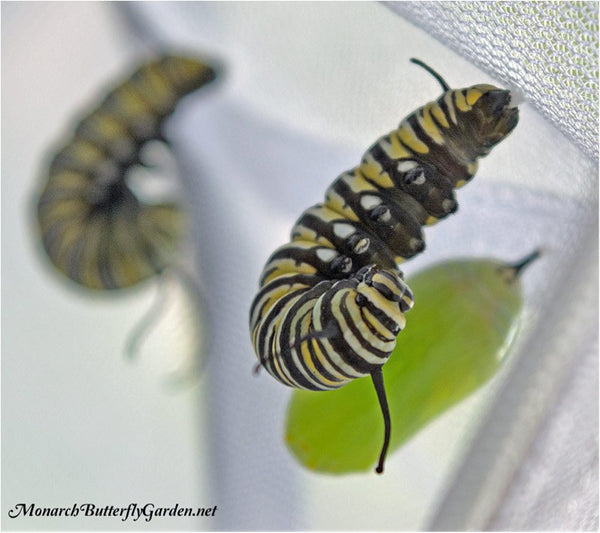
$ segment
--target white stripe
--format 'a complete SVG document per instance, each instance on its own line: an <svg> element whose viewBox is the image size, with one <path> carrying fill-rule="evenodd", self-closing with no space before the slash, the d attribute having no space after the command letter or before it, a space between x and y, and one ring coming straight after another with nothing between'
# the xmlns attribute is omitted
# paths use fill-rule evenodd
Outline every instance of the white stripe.
<svg viewBox="0 0 600 533"><path fill-rule="evenodd" d="M453 101L452 96L452 91L448 91L444 96L444 100L447 106L450 116L451 119L454 124L457 124L456 112L455 110Z"/></svg>
<svg viewBox="0 0 600 533"><path fill-rule="evenodd" d="M373 354L366 348L361 345L361 340L355 335L345 317L341 311L341 307L344 298L348 293L356 291L344 290L335 295L333 300L338 304L339 315L334 315L340 324L344 339L349 346L356 354L359 357L368 363L381 365L384 359ZM350 314L354 317L354 326L358 329L363 340L375 349L384 352L388 352L388 358L395 345L395 339L388 341L384 341L380 339L371 332L358 311L358 307L356 307L355 312Z"/></svg>
<svg viewBox="0 0 600 533"><path fill-rule="evenodd" d="M415 161L409 160L403 160L398 163L397 168L398 172L407 172L417 167L418 165Z"/></svg>
<svg viewBox="0 0 600 533"><path fill-rule="evenodd" d="M356 230L354 226L344 223L335 223L333 226L333 231L336 236L340 238L344 239L355 233Z"/></svg>
<svg viewBox="0 0 600 533"><path fill-rule="evenodd" d="M370 210L380 205L382 202L381 198L377 196L367 194L361 197L360 202L361 206L366 210Z"/></svg>
<svg viewBox="0 0 600 533"><path fill-rule="evenodd" d="M291 363L305 378L317 388L321 390L330 390L336 388L323 383L319 379L319 375L315 376L309 373L305 368L303 364L303 359L301 355L301 349L290 348ZM310 314L317 300L318 299L314 298L306 302L298 309L293 317L285 317L282 324L289 320L293 321L290 325L290 346L295 346L297 340L295 336L296 325L298 321L307 319L310 324ZM307 328L301 328L301 335L309 335L309 329ZM289 362L290 361L286 361L286 366L289 372Z"/></svg>
<svg viewBox="0 0 600 533"><path fill-rule="evenodd" d="M326 248L319 248L316 252L317 257L322 261L328 263L326 262L330 262L339 255L335 250Z"/></svg>
<svg viewBox="0 0 600 533"><path fill-rule="evenodd" d="M334 368L328 359L339 368L348 375L356 378L365 375L357 372L351 367L346 364L340 357L327 339L319 339L320 345L321 343L323 355L325 356L324 360L319 359L321 363L331 375L339 379L348 380L346 376L342 374ZM322 300L327 293L326 293L318 299L313 312L313 324L315 324L317 330L322 330L324 327L321 321L321 314L320 312ZM328 290L334 290L335 286Z"/></svg>

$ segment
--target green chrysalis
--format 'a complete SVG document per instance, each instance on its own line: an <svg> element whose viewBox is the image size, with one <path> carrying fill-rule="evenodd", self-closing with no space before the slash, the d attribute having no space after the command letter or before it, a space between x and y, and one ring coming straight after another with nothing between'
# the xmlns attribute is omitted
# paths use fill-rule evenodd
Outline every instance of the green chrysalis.
<svg viewBox="0 0 600 533"><path fill-rule="evenodd" d="M518 330L523 302L518 274L540 254L536 251L517 263L509 265L490 259L446 261L427 268L411 277L408 282L415 295L415 303L405 330L399 335L394 353L382 370L388 395L392 430L389 451L395 450L433 419L483 385L495 375ZM380 452L383 427L380 407L369 377L353 381L341 389L327 392L294 391L288 408L285 435L288 447L301 464L312 470L337 474L368 470L376 463Z"/></svg>

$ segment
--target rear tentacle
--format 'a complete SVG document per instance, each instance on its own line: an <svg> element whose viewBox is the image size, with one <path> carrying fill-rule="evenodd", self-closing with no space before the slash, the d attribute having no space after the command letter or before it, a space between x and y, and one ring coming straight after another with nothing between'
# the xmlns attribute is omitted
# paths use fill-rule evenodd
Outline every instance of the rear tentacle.
<svg viewBox="0 0 600 533"><path fill-rule="evenodd" d="M389 410L384 383L382 368L381 366L375 366L371 372L371 377L375 388L382 413L384 422L384 440L375 471L379 474L383 473L384 469L384 464L391 436L391 423Z"/></svg>

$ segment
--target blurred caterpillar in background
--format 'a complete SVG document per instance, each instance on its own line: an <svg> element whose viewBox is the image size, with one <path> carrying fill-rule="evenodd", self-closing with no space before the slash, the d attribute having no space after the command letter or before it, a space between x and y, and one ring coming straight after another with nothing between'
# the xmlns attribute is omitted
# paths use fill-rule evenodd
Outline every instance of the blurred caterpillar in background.
<svg viewBox="0 0 600 533"><path fill-rule="evenodd" d="M249 323L253 345L260 364L273 376L285 385L308 390L327 390L339 388L358 377L371 375L384 419L384 440L375 472L382 473L391 433L391 427L382 369L394 349L396 337L406 324L404 314L413 306L413 296L397 264L425 249L421 226L430 225L458 209L453 190L469 181L477 171L477 160L508 135L518 123L518 109L512 105L510 92L484 83L452 91L442 77L422 62L412 59L437 79L444 91L441 96L407 116L394 131L380 138L367 150L358 166L338 177L326 192L325 201L306 210L292 229L291 242L277 249L269 258L259 280L260 289L251 306Z"/></svg>
<svg viewBox="0 0 600 533"><path fill-rule="evenodd" d="M37 216L44 249L55 267L67 277L88 289L109 290L125 288L162 272L172 261L183 227L183 212L178 204L171 202L151 204L138 198L127 182L128 173L137 165L146 166L139 155L149 141L155 140L167 142L162 133L163 123L183 97L216 79L216 71L209 65L194 58L167 55L142 65L126 80L111 90L97 108L81 120L68 144L56 154L50 164L47 181L37 204Z"/></svg>

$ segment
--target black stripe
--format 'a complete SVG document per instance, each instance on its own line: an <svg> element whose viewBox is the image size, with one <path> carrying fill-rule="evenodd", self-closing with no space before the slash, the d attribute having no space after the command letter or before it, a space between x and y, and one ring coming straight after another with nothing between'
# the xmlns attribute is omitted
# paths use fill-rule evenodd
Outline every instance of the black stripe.
<svg viewBox="0 0 600 533"><path fill-rule="evenodd" d="M440 173L436 167L429 162L429 158L424 155L407 158L393 159L388 157L380 143L371 148L371 155L381 165L391 178L396 187L386 191L393 197L397 197L400 191L408 195L428 214L437 218L441 218L449 214L441 206L443 199L449 199L455 204L452 183ZM425 173L426 183L419 185L415 185L406 181L412 175L421 171ZM417 165L414 169L407 172L398 171L397 166L400 161L414 161ZM421 225L425 222L423 214L418 210L418 206L410 209Z"/></svg>
<svg viewBox="0 0 600 533"><path fill-rule="evenodd" d="M356 270L351 267L347 267L348 263L352 264L352 259L347 255L336 250L313 241L291 241L292 247L282 248L278 249L272 254L267 263L267 267L272 262L282 259L292 259L297 267L304 263L314 267L324 278L343 279ZM317 252L322 249L335 254L331 261L324 261L320 259ZM310 242L314 245L309 248L293 247L296 242ZM264 275L261 280L261 283L268 276Z"/></svg>
<svg viewBox="0 0 600 533"><path fill-rule="evenodd" d="M116 163L123 167L122 172L125 172L126 168L140 163L139 154L144 141L135 137L135 133L123 118L111 110L100 107L84 118L82 120L76 128L74 137L72 142L81 139L85 140L95 145L99 148ZM102 134L95 123L98 117L103 115L110 117L124 129L123 137L107 137ZM123 157L123 154L119 154L115 145L122 139L129 140L133 146L129 157Z"/></svg>
<svg viewBox="0 0 600 533"><path fill-rule="evenodd" d="M272 323L276 322L284 306L291 300L302 296L302 295L307 289L302 288L290 291L280 297L269 309L258 323L256 327L257 329L256 346L261 347L263 346L266 339L267 333ZM270 345L267 354L262 354L264 360L269 359L275 355L271 353Z"/></svg>
<svg viewBox="0 0 600 533"><path fill-rule="evenodd" d="M430 108L429 113L433 121L440 131L443 137L445 137L445 136L444 132L448 129L449 129L451 123L452 122L447 120L449 127L445 127L438 119L432 111L432 108ZM439 102L439 100L434 103L436 106ZM421 108L421 113L423 113L423 108ZM445 115L447 119L447 117L446 113L443 114ZM445 92L443 96L442 94L442 99L445 94Z"/></svg>
<svg viewBox="0 0 600 533"><path fill-rule="evenodd" d="M449 126L448 128L445 128L445 130L449 130L456 129L456 126L453 121L451 117L450 111L447 104L445 100L446 92L440 96L436 102L444 114L444 115ZM456 115L456 108L455 113ZM449 91L452 92L454 91ZM458 122L458 117L457 120Z"/></svg>
<svg viewBox="0 0 600 533"><path fill-rule="evenodd" d="M383 311L369 300L368 299L364 306L385 328L389 330L391 335L394 336L396 335L394 331L398 324L392 319ZM364 321L368 324L368 321Z"/></svg>
<svg viewBox="0 0 600 533"><path fill-rule="evenodd" d="M326 281L322 282L314 288L315 294L318 291L319 296L331 294L334 286L338 289L342 287L355 286L356 282L351 280L346 280L342 281ZM335 362L331 360L328 354L328 350L318 336L316 341L323 356L333 368L337 372L346 378L352 379L354 378L342 370ZM341 381L329 373L320 362L311 343L310 346L310 351L313 362L318 369L322 369L322 374L333 381ZM327 335L327 339L335 338L338 334L334 326L331 333ZM328 317L322 328L328 329L332 324ZM312 322L311 327L312 329L311 334L317 334L321 331L315 329L316 325ZM332 314L328 313L329 317Z"/></svg>
<svg viewBox="0 0 600 533"><path fill-rule="evenodd" d="M301 328L302 318L311 313L314 306L314 303L304 315L298 316L299 309L312 301L316 302L319 296L328 289L329 285L324 285L318 288L314 288L304 293L288 310L287 319L282 322L279 329L278 336L281 351L280 357L285 363L285 367L293 380L297 382L300 387L310 390L321 390L316 386L303 375L292 358L292 350L296 350L299 363L308 375L313 375L317 382L322 383L317 376L312 373L306 366L303 361L300 351L301 346L297 341L302 338ZM294 331L295 345L292 347L291 334L291 328L295 321L295 326ZM272 354L273 358L277 355ZM272 319L276 320L278 316Z"/></svg>
<svg viewBox="0 0 600 533"><path fill-rule="evenodd" d="M418 248L412 249L409 243L412 238L423 241L421 225L410 213L400 208L390 197L385 190L379 191L362 191L356 194L344 181L340 181L336 184L336 192L341 195L366 227L380 238L394 254L404 257L410 257L422 250ZM364 209L361 203L362 198L367 195L378 197L381 201L380 207L370 210ZM390 221L384 222L374 217L385 208L389 209ZM357 168L356 172L363 176Z"/></svg>
<svg viewBox="0 0 600 533"><path fill-rule="evenodd" d="M327 221L306 211L297 221L296 225L302 225L314 231L316 235L328 239L335 247L339 252L352 258L355 271L369 264L376 263L388 268L393 268L395 265L394 257L385 242L381 239L361 222L355 222L344 218L340 218L333 221ZM354 233L349 238L342 238L337 236L334 231L334 223L351 225L354 229ZM355 243L364 238L369 239L370 245L366 252L359 254L354 253L353 247ZM292 238L294 235L294 228L292 231ZM322 205L318 204L315 208ZM326 205L325 208L329 209Z"/></svg>
<svg viewBox="0 0 600 533"><path fill-rule="evenodd" d="M306 285L307 289L319 283L318 278L305 274L297 274L284 277L279 277L270 281L259 290L252 303L250 308L249 319L250 321L255 313L255 309L258 304L266 293L270 292L280 286L299 284ZM261 317L264 313L264 304L259 310L257 317ZM254 329L252 323L250 322L251 329ZM333 284L333 282L323 282L326 283Z"/></svg>
<svg viewBox="0 0 600 533"><path fill-rule="evenodd" d="M349 297L347 293L343 299L343 305L341 306L342 314L348 324L350 330L358 340L362 349L370 354L379 358L388 358L390 354L380 350L371 345L368 340L363 337L357 325L357 320L353 317L348 308L346 301ZM366 364L371 368L371 364L365 361ZM358 353L357 357L361 357ZM350 348L349 351L345 353L350 353ZM361 358L361 360L365 360Z"/></svg>
<svg viewBox="0 0 600 533"><path fill-rule="evenodd" d="M143 100L145 104L151 108L157 117L161 120L172 113L179 100L185 93L180 93L174 83L165 73L164 66L152 64L148 64L136 71L131 77L129 81L131 85ZM167 102L161 102L158 107L155 104L155 100L150 97L153 88L150 79L150 72L157 74L164 80L165 84L171 92L172 98L167 107Z"/></svg>
<svg viewBox="0 0 600 533"><path fill-rule="evenodd" d="M360 310L362 319L365 325L371 333L374 336L383 341L389 342L390 338L383 335L378 331L376 329L367 318L364 313L364 306ZM390 336L393 338L397 335L387 327L386 328L390 332Z"/></svg>
<svg viewBox="0 0 600 533"><path fill-rule="evenodd" d="M332 349L344 362L347 365L357 372L364 374L369 374L369 365L349 347L344 338L340 323L337 317L331 311L331 303L333 298L338 291L349 286L344 284L335 290L331 290L323 296L321 307L322 320L325 319L324 323L328 326L334 325L337 331L335 335L328 339L328 341ZM327 350L324 353L329 362L333 363ZM340 307L343 314L343 301ZM356 284L349 283L351 287Z"/></svg>
<svg viewBox="0 0 600 533"><path fill-rule="evenodd" d="M415 133L428 147L429 153L421 155L422 159L437 167L443 176L457 176L461 177L465 174L466 167L460 163L450 151L451 143L451 136L444 136L445 143L441 145L436 144L433 140L423 129L419 123L415 113L409 117L409 122ZM452 180L455 185L457 180ZM456 113L460 113L457 108ZM427 141L423 140L425 137Z"/></svg>
<svg viewBox="0 0 600 533"><path fill-rule="evenodd" d="M103 284L106 289L117 289L121 287L121 284L117 282L114 272L114 265L117 261L121 261L120 256L115 257L117 246L113 238L114 232L114 223L112 219L108 219L106 231L103 232L101 241L99 245L98 262L98 266L97 270L100 278ZM138 250L127 250L127 256L132 257Z"/></svg>

